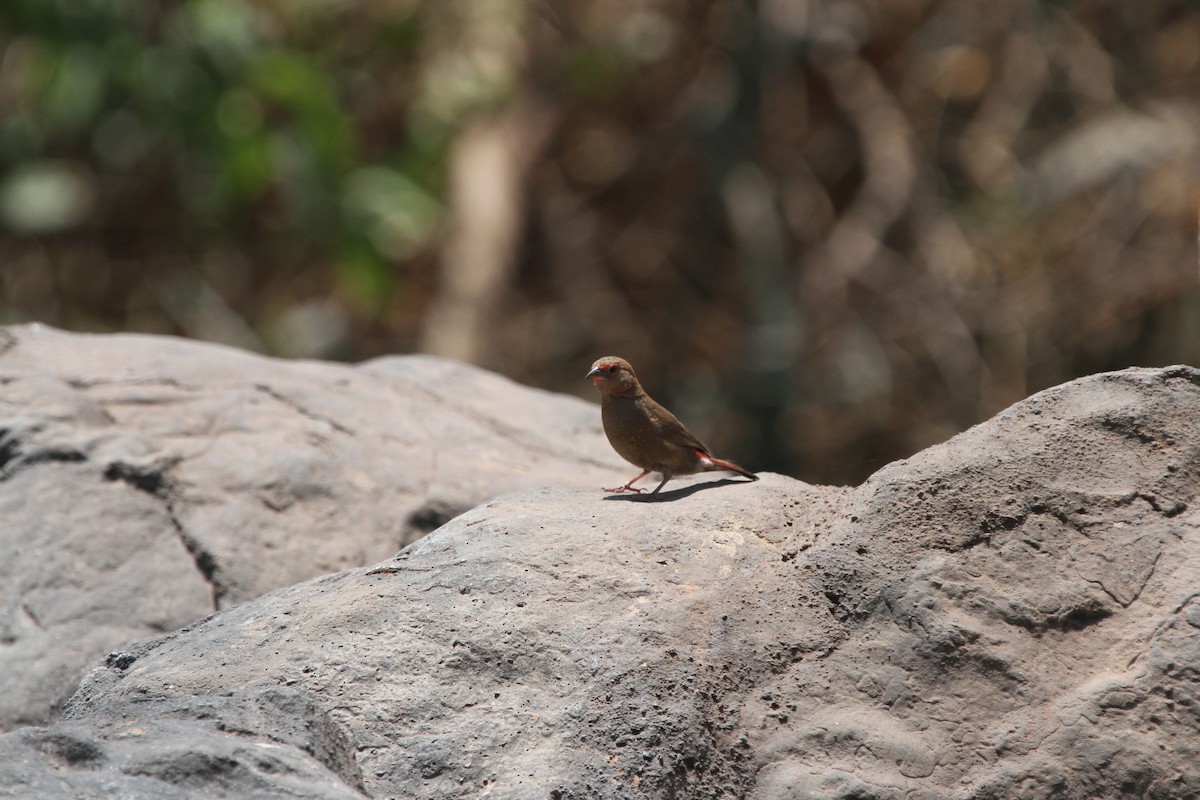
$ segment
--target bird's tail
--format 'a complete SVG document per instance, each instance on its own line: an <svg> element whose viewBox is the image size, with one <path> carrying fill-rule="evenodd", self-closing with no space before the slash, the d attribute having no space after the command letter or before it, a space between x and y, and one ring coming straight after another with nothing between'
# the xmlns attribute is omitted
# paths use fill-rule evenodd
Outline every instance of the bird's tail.
<svg viewBox="0 0 1200 800"><path fill-rule="evenodd" d="M752 480L758 480L758 476L754 473L749 471L730 461L720 459L697 450L697 454L701 460L709 465L705 471L720 470L724 470L736 473Z"/></svg>

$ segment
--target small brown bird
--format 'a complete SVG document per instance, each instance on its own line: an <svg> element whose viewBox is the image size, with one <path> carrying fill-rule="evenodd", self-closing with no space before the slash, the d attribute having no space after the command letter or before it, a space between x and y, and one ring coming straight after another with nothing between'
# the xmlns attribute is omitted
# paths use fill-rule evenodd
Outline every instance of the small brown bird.
<svg viewBox="0 0 1200 800"><path fill-rule="evenodd" d="M663 480L650 494L656 494L674 476L721 470L733 472L757 481L755 474L731 462L713 457L707 448L668 410L649 396L641 386L629 362L619 357L608 356L596 360L585 377L593 382L600 390L603 426L608 439L616 452L643 471L622 487L604 490L618 493L626 491L643 492L632 485L652 471L662 474Z"/></svg>

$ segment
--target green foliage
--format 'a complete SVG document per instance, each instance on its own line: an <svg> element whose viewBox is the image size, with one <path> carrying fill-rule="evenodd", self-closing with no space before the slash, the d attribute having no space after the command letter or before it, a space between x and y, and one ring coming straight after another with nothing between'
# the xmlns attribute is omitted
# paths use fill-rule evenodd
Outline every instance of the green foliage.
<svg viewBox="0 0 1200 800"><path fill-rule="evenodd" d="M236 249L254 258L257 279L270 284L273 272L298 272L336 262L339 285L359 305L380 308L396 285L391 274L395 260L424 246L437 228L443 210L439 191L445 148L401 136L364 154L360 138L373 137L371 113L393 113L403 128L405 107L363 107L379 99L361 85L405 65L393 58L411 56L420 47L424 29L420 9L392 13L370 29L350 18L354 9L342 3L271 3L236 0L192 0L186 3L115 0L9 0L0 11L8 67L0 82L13 99L0 122L0 169L6 176L0 223L16 235L68 230L91 216L97 229L118 226L136 251L157 250L163 238L181 243L181 260L199 259L217 247ZM101 205L90 215L79 206L95 194L97 203L152 204L142 221ZM147 196L123 196L122 189L154 192Z"/></svg>

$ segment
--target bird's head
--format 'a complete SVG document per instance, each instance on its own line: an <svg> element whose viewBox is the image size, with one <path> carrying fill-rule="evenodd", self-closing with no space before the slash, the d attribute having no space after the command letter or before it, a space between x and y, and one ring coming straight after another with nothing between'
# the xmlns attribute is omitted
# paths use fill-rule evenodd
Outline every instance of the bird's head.
<svg viewBox="0 0 1200 800"><path fill-rule="evenodd" d="M612 356L607 356L596 360L585 377L593 382L599 389L602 395L629 395L636 394L640 389L640 385L631 365L623 358Z"/></svg>

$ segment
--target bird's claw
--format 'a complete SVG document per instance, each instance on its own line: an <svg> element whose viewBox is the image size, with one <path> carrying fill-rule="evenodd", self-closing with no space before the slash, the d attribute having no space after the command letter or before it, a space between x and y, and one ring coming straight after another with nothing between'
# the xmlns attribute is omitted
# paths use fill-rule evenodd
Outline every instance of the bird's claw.
<svg viewBox="0 0 1200 800"><path fill-rule="evenodd" d="M641 494L644 490L642 488L634 487L626 485L621 487L613 488L605 488L604 491L614 493L622 493L627 491Z"/></svg>

